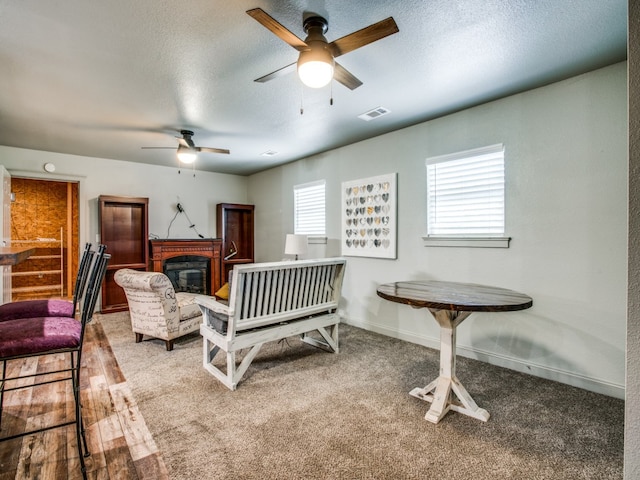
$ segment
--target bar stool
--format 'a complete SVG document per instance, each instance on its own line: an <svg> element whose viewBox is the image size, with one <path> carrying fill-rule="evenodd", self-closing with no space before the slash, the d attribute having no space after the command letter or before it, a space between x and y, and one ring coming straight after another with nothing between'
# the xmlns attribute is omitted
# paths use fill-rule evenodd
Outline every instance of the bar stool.
<svg viewBox="0 0 640 480"><path fill-rule="evenodd" d="M68 317L75 318L77 305L82 298L84 291L92 258L95 252L91 250L91 244L87 242L79 265L75 285L73 297L71 301L63 299L39 299L10 302L0 305L0 322L8 320L23 318L46 317Z"/></svg>
<svg viewBox="0 0 640 480"><path fill-rule="evenodd" d="M70 317L56 317L50 316L30 318L19 318L0 322L0 360L2 364L2 376L0 380L0 423L2 419L4 393L12 391L41 385L70 380L72 385L75 410L75 419L6 437L0 437L0 442L38 433L60 427L75 425L78 452L83 479L87 478L84 457L89 456L81 412L80 397L80 380L82 348L86 325L91 319L105 274L110 255L105 253L105 246L101 245L90 270L82 307L80 320ZM70 367L40 372L33 374L7 377L7 362L20 359L67 353L70 357ZM7 383L20 380L26 378L34 378L34 383L25 385L20 382L7 389Z"/></svg>

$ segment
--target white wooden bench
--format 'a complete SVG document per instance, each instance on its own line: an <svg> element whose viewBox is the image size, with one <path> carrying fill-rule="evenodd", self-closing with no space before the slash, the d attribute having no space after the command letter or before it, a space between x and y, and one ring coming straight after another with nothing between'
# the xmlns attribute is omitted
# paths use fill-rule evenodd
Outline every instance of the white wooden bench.
<svg viewBox="0 0 640 480"><path fill-rule="evenodd" d="M203 367L230 389L234 390L264 343L300 334L302 340L312 345L338 353L338 326L340 319L337 312L346 262L343 258L316 259L240 265L234 267L231 277L228 305L208 296L197 296L196 300L203 312L203 322L199 330L203 338ZM221 351L226 352L226 372L213 364L214 357ZM250 348L240 363L236 365L236 351ZM312 337L307 334L317 330L321 335Z"/></svg>

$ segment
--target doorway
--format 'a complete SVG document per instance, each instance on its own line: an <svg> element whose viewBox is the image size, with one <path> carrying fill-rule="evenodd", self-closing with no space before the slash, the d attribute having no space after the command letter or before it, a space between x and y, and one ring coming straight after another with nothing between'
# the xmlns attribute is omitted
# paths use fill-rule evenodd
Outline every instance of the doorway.
<svg viewBox="0 0 640 480"><path fill-rule="evenodd" d="M11 182L11 245L35 247L35 253L25 261L13 267L11 275L11 301L44 298L70 298L73 294L74 282L78 267L79 245L79 224L78 182L58 181L12 177Z"/></svg>

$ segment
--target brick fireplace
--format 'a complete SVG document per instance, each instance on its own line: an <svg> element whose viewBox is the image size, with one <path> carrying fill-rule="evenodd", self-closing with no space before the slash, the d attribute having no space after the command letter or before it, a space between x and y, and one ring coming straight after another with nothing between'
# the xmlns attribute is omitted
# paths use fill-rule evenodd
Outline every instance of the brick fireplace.
<svg viewBox="0 0 640 480"><path fill-rule="evenodd" d="M171 280L176 291L185 291L210 295L221 287L221 249L222 243L220 239L169 239L165 240L150 240L151 270L165 273Z"/></svg>

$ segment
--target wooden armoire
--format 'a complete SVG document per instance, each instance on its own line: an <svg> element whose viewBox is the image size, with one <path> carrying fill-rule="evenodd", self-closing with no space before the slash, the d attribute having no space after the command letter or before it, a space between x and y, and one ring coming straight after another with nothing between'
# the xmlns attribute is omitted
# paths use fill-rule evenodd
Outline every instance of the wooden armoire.
<svg viewBox="0 0 640 480"><path fill-rule="evenodd" d="M102 298L101 313L109 313L128 310L128 304L124 290L115 283L114 276L116 271L123 268L146 271L149 263L148 222L148 198L101 195L99 201L100 242L106 246L106 252L111 255L102 289Z"/></svg>
<svg viewBox="0 0 640 480"><path fill-rule="evenodd" d="M222 276L221 283L228 281L229 273L233 268L234 265L250 263L254 263L254 205L226 203L221 203L216 206L217 236L222 240Z"/></svg>

